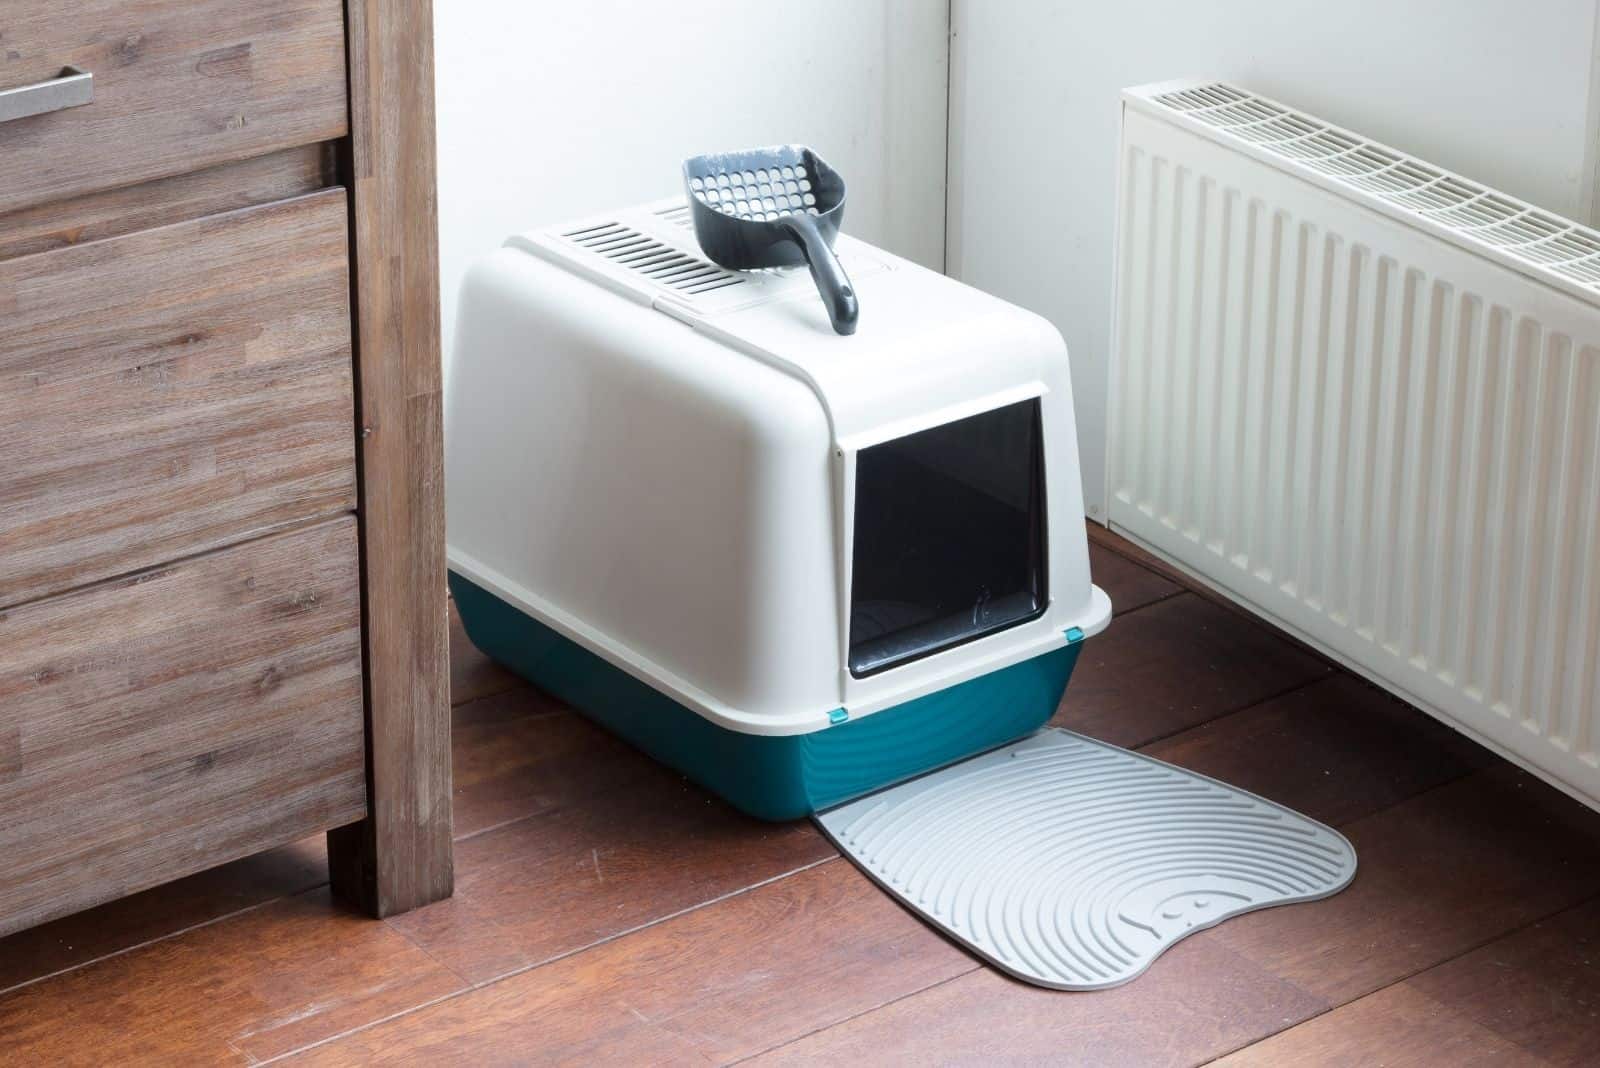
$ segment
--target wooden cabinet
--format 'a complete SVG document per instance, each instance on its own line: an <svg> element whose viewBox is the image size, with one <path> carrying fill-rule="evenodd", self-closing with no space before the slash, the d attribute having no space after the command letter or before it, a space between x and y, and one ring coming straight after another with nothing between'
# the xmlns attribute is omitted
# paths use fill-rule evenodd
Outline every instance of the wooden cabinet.
<svg viewBox="0 0 1600 1068"><path fill-rule="evenodd" d="M71 67L92 74L93 100L88 104L14 121L0 140L0 212L202 169L216 164L259 156L277 149L342 138L348 130L343 3L339 0L72 0L7 0L0 14L0 91L44 83Z"/></svg>
<svg viewBox="0 0 1600 1068"><path fill-rule="evenodd" d="M355 520L349 516L279 534L12 609L0 621L0 801L1 913L13 928L96 903L107 894L188 874L194 860L238 857L365 816L366 803L363 743L360 607Z"/></svg>
<svg viewBox="0 0 1600 1068"><path fill-rule="evenodd" d="M0 333L0 410L10 413L0 427L0 516L0 607L242 540L297 521L355 510L356 501L354 408L345 193L334 189L0 263L0 292L8 292L5 328Z"/></svg>
<svg viewBox="0 0 1600 1068"><path fill-rule="evenodd" d="M0 86L44 105L69 99L53 80L86 71L93 98L37 109L0 101L0 526L0 856L0 934L326 829L335 890L375 914L393 913L449 894L451 873L430 15L426 0L91 0L66 8L53 0L14 0L0 7Z"/></svg>

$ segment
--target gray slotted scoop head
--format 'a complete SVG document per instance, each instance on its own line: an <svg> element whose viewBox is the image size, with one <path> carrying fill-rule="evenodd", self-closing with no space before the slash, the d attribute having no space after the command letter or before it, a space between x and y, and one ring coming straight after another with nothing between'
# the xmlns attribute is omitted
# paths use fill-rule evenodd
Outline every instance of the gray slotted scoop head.
<svg viewBox="0 0 1600 1068"><path fill-rule="evenodd" d="M872 878L936 928L1003 970L1032 984L1067 990L1096 990L1132 980L1179 939L1246 911L1331 896L1349 884L1357 869L1353 846L1338 832L1279 805L1195 773L1058 728L1046 728L1016 743L826 811L814 818L831 840Z"/></svg>
<svg viewBox="0 0 1600 1068"><path fill-rule="evenodd" d="M859 308L854 290L832 249L843 215L846 188L842 178L810 149L796 144L693 157L682 164L696 238L705 254L718 265L734 271L808 265L836 333L843 335L854 334Z"/></svg>

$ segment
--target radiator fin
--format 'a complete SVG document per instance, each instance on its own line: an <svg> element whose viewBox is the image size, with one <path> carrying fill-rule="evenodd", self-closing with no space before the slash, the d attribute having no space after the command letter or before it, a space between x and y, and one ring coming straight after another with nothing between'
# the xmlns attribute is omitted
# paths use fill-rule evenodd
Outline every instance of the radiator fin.
<svg viewBox="0 0 1600 1068"><path fill-rule="evenodd" d="M1203 138L1152 111L1126 117L1121 165L1110 476L1112 523L1401 693L1592 800L1600 800L1600 672L1600 304L1469 246L1362 211L1361 197L1384 197L1416 212L1478 220L1480 243L1526 238L1519 255L1540 270L1565 269L1600 254L1596 234L1231 86L1209 84L1157 94L1159 108L1213 124L1228 138ZM1323 168L1357 191L1347 197L1296 179L1301 156L1321 140ZM1229 142L1246 140L1284 157L1283 167L1240 154Z"/></svg>

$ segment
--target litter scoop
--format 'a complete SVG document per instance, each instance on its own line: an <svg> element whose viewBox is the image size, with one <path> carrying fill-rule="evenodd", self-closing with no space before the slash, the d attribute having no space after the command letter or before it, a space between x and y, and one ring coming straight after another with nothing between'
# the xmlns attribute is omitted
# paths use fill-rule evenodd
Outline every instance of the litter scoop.
<svg viewBox="0 0 1600 1068"><path fill-rule="evenodd" d="M685 161L683 170L696 236L703 251L715 263L730 270L743 270L808 265L836 333L847 336L855 331L859 308L855 292L832 247L842 219L846 188L840 175L804 146L788 145L698 156Z"/></svg>

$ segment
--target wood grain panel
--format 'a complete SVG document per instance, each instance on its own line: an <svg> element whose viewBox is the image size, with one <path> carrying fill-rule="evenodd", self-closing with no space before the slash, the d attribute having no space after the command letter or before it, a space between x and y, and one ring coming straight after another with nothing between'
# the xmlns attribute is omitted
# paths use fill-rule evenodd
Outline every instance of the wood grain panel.
<svg viewBox="0 0 1600 1068"><path fill-rule="evenodd" d="M0 213L255 156L281 148L340 138L347 130L342 4L337 0L76 0L67 12L60 0L7 0L0 8L0 88L13 88L53 77L67 64L94 74L94 100L87 105L0 124Z"/></svg>
<svg viewBox="0 0 1600 1068"><path fill-rule="evenodd" d="M0 607L236 541L286 523L352 509L356 501L345 198L340 189L0 263L0 411L0 575Z"/></svg>
<svg viewBox="0 0 1600 1068"><path fill-rule="evenodd" d="M223 164L197 172L50 203L0 215L0 259L66 247L310 193L334 183L333 147L325 143L293 147L252 159Z"/></svg>
<svg viewBox="0 0 1600 1068"><path fill-rule="evenodd" d="M356 523L348 516L0 613L0 733L7 739L0 765L0 857L0 934L360 818L364 812Z"/></svg>
<svg viewBox="0 0 1600 1068"><path fill-rule="evenodd" d="M348 4L351 131L345 175L352 192L359 418L362 429L361 500L368 677L370 820L330 836L330 864L336 892L378 916L388 915L448 896L452 889L450 709L443 494L443 453L431 5L427 0L351 0Z"/></svg>

